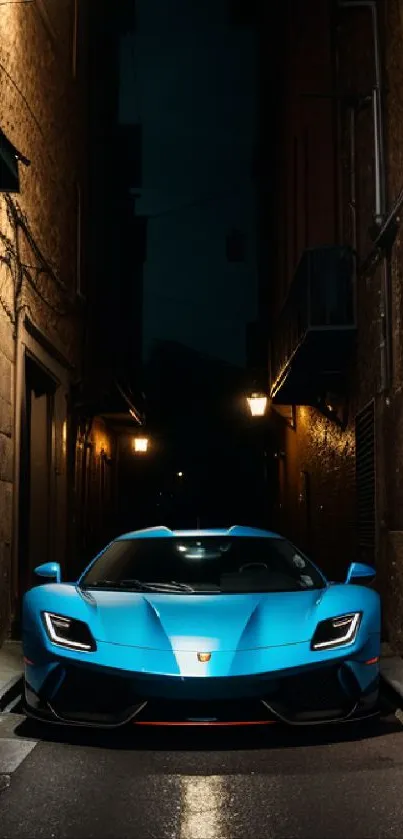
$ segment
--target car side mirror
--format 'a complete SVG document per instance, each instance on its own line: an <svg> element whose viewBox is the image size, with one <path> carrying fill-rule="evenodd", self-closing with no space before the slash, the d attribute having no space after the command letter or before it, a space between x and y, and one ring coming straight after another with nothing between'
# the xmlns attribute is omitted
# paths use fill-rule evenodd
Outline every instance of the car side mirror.
<svg viewBox="0 0 403 839"><path fill-rule="evenodd" d="M346 579L346 584L367 585L374 581L376 575L376 571L372 566L362 563L356 562L352 562L349 567Z"/></svg>
<svg viewBox="0 0 403 839"><path fill-rule="evenodd" d="M61 583L61 569L59 563L53 562L49 562L36 567L34 570L34 574L42 580L48 582L52 582Z"/></svg>

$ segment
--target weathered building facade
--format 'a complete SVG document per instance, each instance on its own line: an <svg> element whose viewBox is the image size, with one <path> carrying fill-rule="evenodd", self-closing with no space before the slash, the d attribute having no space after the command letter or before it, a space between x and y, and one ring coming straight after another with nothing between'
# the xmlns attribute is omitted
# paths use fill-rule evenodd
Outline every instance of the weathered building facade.
<svg viewBox="0 0 403 839"><path fill-rule="evenodd" d="M281 197L275 216L277 245L275 281L270 289L271 319L270 382L273 416L279 435L279 476L278 523L312 552L334 578L343 578L348 562L357 558L377 564L379 585L384 597L384 628L395 645L403 647L403 470L402 259L400 224L403 181L402 153L403 127L403 4L398 0L367 2L316 0L291 0L284 4L283 30L285 49L278 57L278 78L283 84L278 111L279 126L277 195ZM292 422L280 417L277 409L292 416Z"/></svg>
<svg viewBox="0 0 403 839"><path fill-rule="evenodd" d="M70 394L72 385L80 375L83 346L82 320L85 303L86 256L84 230L87 198L86 177L86 124L87 104L86 3L75 0L38 0L34 3L2 3L0 9L0 45L1 151L0 214L0 643L10 629L11 619L18 619L20 597L31 580L34 565L52 558L64 563L68 541L69 497Z"/></svg>

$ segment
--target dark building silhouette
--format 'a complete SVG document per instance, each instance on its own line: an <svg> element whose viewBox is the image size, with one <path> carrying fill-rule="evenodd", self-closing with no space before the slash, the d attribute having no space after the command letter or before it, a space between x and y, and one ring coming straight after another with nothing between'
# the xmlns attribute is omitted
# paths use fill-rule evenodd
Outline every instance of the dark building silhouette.
<svg viewBox="0 0 403 839"><path fill-rule="evenodd" d="M277 418L279 446L285 453L279 464L280 504L278 518L336 578L342 578L352 558L376 563L379 584L384 596L385 627L394 641L401 646L403 540L401 462L401 417L402 369L400 208L402 204L401 155L402 142L401 99L403 21L398 0L361 4L315 0L282 3L284 13L275 79L279 93L276 113L277 157L275 192L277 202L272 217L277 245L272 251L276 261L270 274L266 272L271 330L270 357L270 387L273 421ZM290 413L293 405L295 423L276 416L279 410Z"/></svg>

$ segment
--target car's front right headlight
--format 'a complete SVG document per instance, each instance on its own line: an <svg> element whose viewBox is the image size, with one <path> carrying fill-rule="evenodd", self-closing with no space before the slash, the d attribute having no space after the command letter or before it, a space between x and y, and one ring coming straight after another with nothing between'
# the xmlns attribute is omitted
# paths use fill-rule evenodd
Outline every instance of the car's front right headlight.
<svg viewBox="0 0 403 839"><path fill-rule="evenodd" d="M53 644L68 649L85 652L94 652L97 648L96 643L87 624L77 619L44 611L42 614L46 631L49 638Z"/></svg>
<svg viewBox="0 0 403 839"><path fill-rule="evenodd" d="M355 641L362 616L362 612L356 612L325 620L319 623L316 628L311 644L311 649L314 650L328 649L351 644Z"/></svg>

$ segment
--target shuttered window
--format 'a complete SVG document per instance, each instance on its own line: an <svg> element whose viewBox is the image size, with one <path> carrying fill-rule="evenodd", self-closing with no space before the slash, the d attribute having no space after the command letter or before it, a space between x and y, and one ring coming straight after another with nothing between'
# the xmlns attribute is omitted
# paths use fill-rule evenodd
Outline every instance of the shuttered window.
<svg viewBox="0 0 403 839"><path fill-rule="evenodd" d="M375 413L373 401L356 416L355 426L356 442L356 479L357 501L357 531L359 556L360 560L371 563L375 563L376 519L376 480L375 457Z"/></svg>

